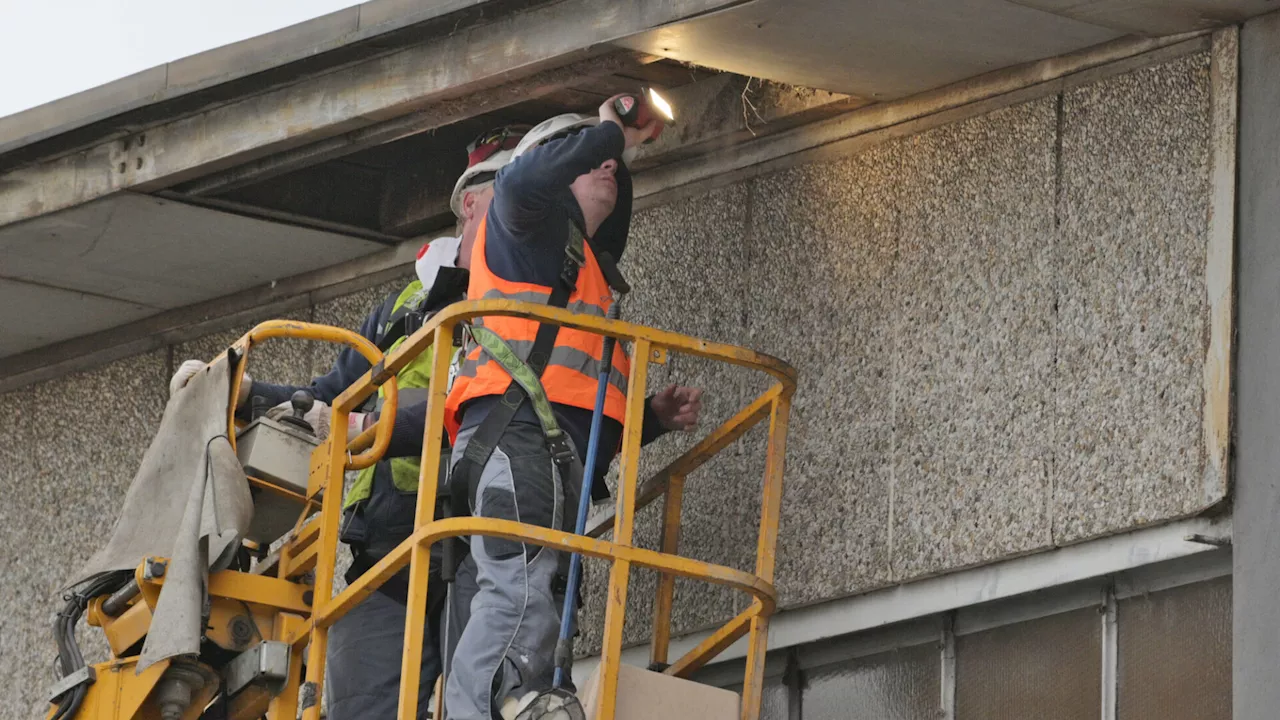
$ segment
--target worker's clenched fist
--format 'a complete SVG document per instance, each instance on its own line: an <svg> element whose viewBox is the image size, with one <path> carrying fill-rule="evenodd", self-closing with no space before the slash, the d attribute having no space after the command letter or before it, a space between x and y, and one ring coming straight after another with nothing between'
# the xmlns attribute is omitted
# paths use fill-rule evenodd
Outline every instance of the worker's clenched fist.
<svg viewBox="0 0 1280 720"><path fill-rule="evenodd" d="M626 150L637 147L657 135L661 128L662 123L659 119L653 118L642 127L636 128L626 125L619 116L614 106L614 101L626 95L625 93L611 97L602 104L599 109L599 118L601 123L612 122L619 126L623 131Z"/></svg>
<svg viewBox="0 0 1280 720"><path fill-rule="evenodd" d="M665 429L675 431L690 431L696 428L702 407L701 397L703 393L702 389L679 386L673 384L651 398L649 406Z"/></svg>
<svg viewBox="0 0 1280 720"><path fill-rule="evenodd" d="M308 423L314 429L317 439L322 442L329 436L331 409L325 402L315 401L309 411L305 412L302 419ZM290 400L268 409L266 417L273 420L278 420L284 417L290 417L294 415L294 409Z"/></svg>

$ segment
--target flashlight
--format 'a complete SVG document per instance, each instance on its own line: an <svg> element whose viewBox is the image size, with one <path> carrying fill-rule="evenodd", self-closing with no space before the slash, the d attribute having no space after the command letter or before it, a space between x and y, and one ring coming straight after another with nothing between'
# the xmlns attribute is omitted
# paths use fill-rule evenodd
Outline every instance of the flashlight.
<svg viewBox="0 0 1280 720"><path fill-rule="evenodd" d="M656 118L660 123L656 133L644 142L649 143L656 139L667 124L674 124L674 115L671 105L664 97L651 87L644 87L638 95L624 95L614 100L614 109L625 126L636 128L641 128Z"/></svg>

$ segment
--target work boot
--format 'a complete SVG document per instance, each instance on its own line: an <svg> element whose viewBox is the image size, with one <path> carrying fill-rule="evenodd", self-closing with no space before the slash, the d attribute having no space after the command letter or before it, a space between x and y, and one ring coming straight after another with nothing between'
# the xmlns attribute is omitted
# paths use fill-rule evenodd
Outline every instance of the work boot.
<svg viewBox="0 0 1280 720"><path fill-rule="evenodd" d="M516 704L511 697L503 706L502 715L509 720L585 720L585 713L577 697L567 690L556 688L539 693L535 692L529 693Z"/></svg>

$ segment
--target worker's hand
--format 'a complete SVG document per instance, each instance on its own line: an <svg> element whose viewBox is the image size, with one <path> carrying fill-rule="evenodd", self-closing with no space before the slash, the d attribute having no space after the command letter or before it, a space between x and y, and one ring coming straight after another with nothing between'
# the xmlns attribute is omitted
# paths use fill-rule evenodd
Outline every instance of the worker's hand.
<svg viewBox="0 0 1280 720"><path fill-rule="evenodd" d="M371 413L351 412L348 416L348 442L354 439L376 422L377 418Z"/></svg>
<svg viewBox="0 0 1280 720"><path fill-rule="evenodd" d="M313 404L312 408L303 415L303 420L310 424L315 431L316 438L322 442L329 436L331 408L325 403L317 400ZM279 420L285 417L291 417L295 414L291 401L286 401L268 410L265 417L274 420Z"/></svg>
<svg viewBox="0 0 1280 720"><path fill-rule="evenodd" d="M184 386L189 383L191 379L208 367L207 363L199 360L191 359L183 362L171 378L169 389L171 397ZM246 372L243 377L237 401L237 408L243 405L248 400L253 380Z"/></svg>
<svg viewBox="0 0 1280 720"><path fill-rule="evenodd" d="M170 397L183 387L196 375L207 367L207 363L199 360L190 359L183 362L175 372L171 379L169 387Z"/></svg>
<svg viewBox="0 0 1280 720"><path fill-rule="evenodd" d="M696 428L702 407L701 397L703 393L702 389L679 386L673 384L651 398L650 406L664 428L668 430L691 431Z"/></svg>
<svg viewBox="0 0 1280 720"><path fill-rule="evenodd" d="M638 146L658 133L662 122L658 119L653 119L641 128L635 128L629 127L624 124L614 108L614 100L627 94L623 93L610 98L599 107L599 118L601 123L612 122L620 127L623 131L625 142L625 149L630 149Z"/></svg>

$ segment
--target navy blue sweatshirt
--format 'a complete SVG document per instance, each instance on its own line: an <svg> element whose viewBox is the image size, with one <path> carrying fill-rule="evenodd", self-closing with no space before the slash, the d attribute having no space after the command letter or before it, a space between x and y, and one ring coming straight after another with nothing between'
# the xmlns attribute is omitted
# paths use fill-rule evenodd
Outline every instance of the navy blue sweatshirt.
<svg viewBox="0 0 1280 720"><path fill-rule="evenodd" d="M620 126L607 122L533 148L499 171L496 178L494 198L486 216L485 261L490 270L505 280L557 287L571 222L583 228L582 212L570 189L571 182L610 159L618 159L618 199L614 210L590 240L595 252L608 252L619 262L625 249L631 214L632 181L620 159L626 144ZM593 493L599 499L605 491L603 479L620 446L622 424L606 417L601 424L600 453ZM588 441L592 410L556 404L554 409L584 460ZM499 400L498 395L473 400L463 408L462 428L476 427ZM666 432L648 404L641 439L646 443ZM536 424L538 419L527 401L513 420Z"/></svg>

